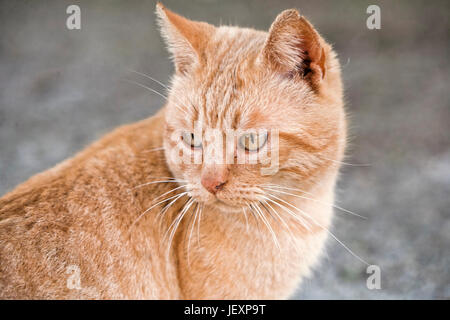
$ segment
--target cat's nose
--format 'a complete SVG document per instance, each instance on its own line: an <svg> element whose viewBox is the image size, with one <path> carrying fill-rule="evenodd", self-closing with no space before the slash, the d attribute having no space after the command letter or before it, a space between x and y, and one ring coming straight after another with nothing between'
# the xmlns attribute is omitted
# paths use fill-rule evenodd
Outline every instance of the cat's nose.
<svg viewBox="0 0 450 320"><path fill-rule="evenodd" d="M215 194L219 191L223 189L224 186L227 182L227 169L225 168L213 168L215 169L208 170L203 174L202 175L201 179L201 183L206 190L213 194Z"/></svg>
<svg viewBox="0 0 450 320"><path fill-rule="evenodd" d="M209 191L210 193L215 194L222 189L223 189L223 187L226 183L226 181L221 181L223 180L213 178L211 179L206 178L202 178L201 182L205 189Z"/></svg>

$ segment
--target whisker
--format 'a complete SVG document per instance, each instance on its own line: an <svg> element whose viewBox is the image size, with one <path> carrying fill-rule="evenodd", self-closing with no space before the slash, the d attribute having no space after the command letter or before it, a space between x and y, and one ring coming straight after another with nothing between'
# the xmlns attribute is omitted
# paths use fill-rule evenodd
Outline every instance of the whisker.
<svg viewBox="0 0 450 320"><path fill-rule="evenodd" d="M320 158L333 162L338 164L350 166L361 167L366 167L371 166L373 165L369 163L365 164L356 164L345 162L340 161L332 159L327 158L321 155L320 154Z"/></svg>
<svg viewBox="0 0 450 320"><path fill-rule="evenodd" d="M169 241L167 249L167 257L169 254L170 250L174 235L175 235L177 228L178 230L179 225L186 213L192 205L195 202L193 198L190 198L186 203L183 208L181 212L174 221L171 226L172 226L174 222L175 224L172 228L172 230L169 237ZM168 231L169 231L171 227L169 227ZM163 237L163 238L164 239L166 236Z"/></svg>
<svg viewBox="0 0 450 320"><path fill-rule="evenodd" d="M162 243L170 232L171 235L171 231L170 231L174 225L175 225L178 220L178 219L183 213L184 209L185 209L187 204L191 202L192 198L188 198L188 199L183 206L182 210L180 211L172 222L167 229L162 239Z"/></svg>
<svg viewBox="0 0 450 320"><path fill-rule="evenodd" d="M178 180L172 179L174 180L167 180L153 181L142 184L137 186L133 188L133 190L139 188L149 185L153 184L162 183L173 183L178 182L176 183L183 182L187 182L184 180Z"/></svg>
<svg viewBox="0 0 450 320"><path fill-rule="evenodd" d="M275 204L281 208L286 212L293 218L299 222L300 222L301 225L309 231L311 231L311 230L308 223L300 216L297 215L288 208L280 203L271 199L267 197L263 196L266 200L271 202ZM269 193L268 195L270 195Z"/></svg>
<svg viewBox="0 0 450 320"><path fill-rule="evenodd" d="M149 75L129 68L127 68L128 70L129 71L140 75L155 82L167 90L167 93L170 93L171 89L166 85L160 81L154 78ZM183 103L176 95L175 97L180 104L183 105Z"/></svg>
<svg viewBox="0 0 450 320"><path fill-rule="evenodd" d="M273 195L269 194L271 196L279 200L284 202L289 205L295 209L301 214L312 220L315 224L324 230L340 244L353 256L361 262L365 264L366 265L371 265L363 259L346 246L342 241L338 239L336 235L335 235L327 228L323 226L319 223L313 218L305 212L286 201L283 200Z"/></svg>
<svg viewBox="0 0 450 320"><path fill-rule="evenodd" d="M160 201L157 203L153 205L147 209L141 214L138 217L133 223L130 227L130 231L133 228L144 215L158 205L174 198L178 196L182 197L180 196L184 195L189 193L188 192L184 192L180 194L178 194L176 195Z"/></svg>
<svg viewBox="0 0 450 320"><path fill-rule="evenodd" d="M261 202L265 204L265 209L267 205L273 212L281 222L283 225L284 226L289 229L289 227L281 217L276 211L267 201L268 200L261 200Z"/></svg>
<svg viewBox="0 0 450 320"><path fill-rule="evenodd" d="M170 90L167 86L158 80L144 73L128 68L125 68L129 71L143 76L155 82L163 87L168 90Z"/></svg>
<svg viewBox="0 0 450 320"><path fill-rule="evenodd" d="M295 238L291 231L290 227L288 225L285 221L270 204L267 200L261 200L266 204L264 205L268 206L281 222L283 225L287 230L289 234L290 241L293 245L297 253L299 253L297 245L294 240Z"/></svg>
<svg viewBox="0 0 450 320"><path fill-rule="evenodd" d="M268 195L276 199L277 200L282 202L296 210L301 211L299 212L303 212L302 210L288 202L272 194L268 193Z"/></svg>
<svg viewBox="0 0 450 320"><path fill-rule="evenodd" d="M248 219L245 207L243 206L242 208L244 215L246 223L246 230L247 234L249 232L249 228Z"/></svg>
<svg viewBox="0 0 450 320"><path fill-rule="evenodd" d="M184 185L182 185L172 189L159 196L152 200L154 201L159 200L157 199L161 198L166 195L182 188L186 187L188 185L186 184Z"/></svg>
<svg viewBox="0 0 450 320"><path fill-rule="evenodd" d="M158 147L156 148L150 149L142 151L142 153L146 153L158 151L165 150L165 148L163 147Z"/></svg>
<svg viewBox="0 0 450 320"><path fill-rule="evenodd" d="M263 208L270 216L278 225L280 228L281 226L279 220L275 219L275 218L270 211L266 206L264 202L264 200L260 200L259 202Z"/></svg>
<svg viewBox="0 0 450 320"><path fill-rule="evenodd" d="M127 79L121 79L129 83L135 84L156 94L163 98L164 98L164 100L168 101L168 97L165 95L152 88L151 88L133 80ZM177 107L178 110L185 113L185 115L189 116L189 113L179 105L174 103L175 107Z"/></svg>
<svg viewBox="0 0 450 320"><path fill-rule="evenodd" d="M190 266L190 244L193 231L195 226L195 222L196 222L200 206L198 202L194 211L191 215L191 217L193 216L194 218L191 225L188 239L187 244L187 254L188 266ZM188 225L189 227L189 222Z"/></svg>
<svg viewBox="0 0 450 320"><path fill-rule="evenodd" d="M165 100L169 99L168 98L168 97L161 93L156 90L153 89L140 83L133 80L127 79L122 79L122 80L130 83L135 84L154 93L158 95L164 99Z"/></svg>
<svg viewBox="0 0 450 320"><path fill-rule="evenodd" d="M266 218L264 214L260 208L257 203L253 203L254 206L261 219L271 234L274 242L279 251L281 251L281 248L275 233L272 228L270 224Z"/></svg>
<svg viewBox="0 0 450 320"><path fill-rule="evenodd" d="M184 193L177 194L175 197L171 197L176 199L173 200L168 204L158 213L157 218L161 226L162 221L162 217L163 218L165 214L176 201L182 197L188 194L188 192Z"/></svg>
<svg viewBox="0 0 450 320"><path fill-rule="evenodd" d="M185 182L188 180L180 179L176 178L172 176L161 176L163 177L159 176L160 177L152 176L147 176L147 178L160 179L173 180L177 180Z"/></svg>
<svg viewBox="0 0 450 320"><path fill-rule="evenodd" d="M204 206L203 202L201 205L201 210L200 208L199 214L197 226L197 244L199 248L200 246L200 223L203 210Z"/></svg>
<svg viewBox="0 0 450 320"><path fill-rule="evenodd" d="M251 215L252 215L256 222L257 227L258 231L258 232L261 236L261 230L259 224L258 219L251 205L251 203L247 203L248 208L249 207Z"/></svg>
<svg viewBox="0 0 450 320"><path fill-rule="evenodd" d="M316 199L307 197L300 195L294 194L287 192L269 188L265 187L262 187L263 189L280 193L293 196L296 197L309 200L325 205L331 205L331 206L344 212L358 217L367 220L367 217L358 214L334 204L329 203ZM299 189L292 188L280 186L272 186L272 188L277 188L289 190L294 190L305 193L306 194L310 194L307 192L303 191Z"/></svg>

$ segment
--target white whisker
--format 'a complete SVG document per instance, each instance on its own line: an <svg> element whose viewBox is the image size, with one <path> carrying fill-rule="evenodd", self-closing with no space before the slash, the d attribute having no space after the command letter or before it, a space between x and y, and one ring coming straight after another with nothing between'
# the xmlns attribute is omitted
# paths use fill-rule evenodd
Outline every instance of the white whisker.
<svg viewBox="0 0 450 320"><path fill-rule="evenodd" d="M266 218L260 207L259 207L257 203L253 203L254 207L255 207L256 211L263 222L271 234L274 242L277 248L281 251L281 248L278 240L275 233L272 228L269 222Z"/></svg>
<svg viewBox="0 0 450 320"><path fill-rule="evenodd" d="M154 78L149 75L129 68L127 68L129 71L140 75L144 77L153 81L161 86L167 90L167 94L169 94L171 90L169 87L160 81ZM182 105L184 104L176 95L175 97L180 104Z"/></svg>
<svg viewBox="0 0 450 320"><path fill-rule="evenodd" d="M138 71L128 68L125 68L129 71L143 76L157 83L166 89L169 90L169 88L164 84L158 80L148 75Z"/></svg>
<svg viewBox="0 0 450 320"><path fill-rule="evenodd" d="M144 85L140 83L133 80L127 79L122 79L122 80L130 83L135 84L156 94L163 98L164 98L164 100L168 101L168 97L165 95L154 89ZM185 115L189 116L189 113L179 105L174 103L175 107L177 107L178 110L185 113Z"/></svg>
<svg viewBox="0 0 450 320"><path fill-rule="evenodd" d="M367 217L358 214L346 209L336 205L332 204L319 200L313 198L307 197L301 195L293 194L288 192L277 190L272 188L277 188L289 190L294 190L308 194L308 192L303 191L299 189L291 188L280 186L273 186L270 188L264 187L263 188L263 189L280 193L293 196L296 197L309 200L325 205L329 205L344 212L358 217L363 219L367 219Z"/></svg>
<svg viewBox="0 0 450 320"><path fill-rule="evenodd" d="M251 205L251 203L247 203L248 208L249 207L251 215L252 215L256 222L257 228L258 228L258 232L261 236L261 230L259 224L258 219Z"/></svg>
<svg viewBox="0 0 450 320"><path fill-rule="evenodd" d="M178 182L176 183L183 182L187 182L184 180L178 180L172 179L174 180L167 180L153 181L142 184L135 187L133 189L141 188L141 187L153 184L162 183L173 183Z"/></svg>
<svg viewBox="0 0 450 320"><path fill-rule="evenodd" d="M249 232L249 228L248 219L245 207L243 206L242 208L244 215L246 223L246 230L247 234Z"/></svg>
<svg viewBox="0 0 450 320"><path fill-rule="evenodd" d="M187 182L187 180L181 179L176 178L172 176L161 176L163 177L159 176L160 177L154 176L147 176L147 178L159 179L172 180L178 180L183 182Z"/></svg>
<svg viewBox="0 0 450 320"><path fill-rule="evenodd" d="M318 226L324 230L331 236L340 244L353 256L359 260L361 262L367 265L371 265L370 264L356 254L345 245L342 241L338 239L336 235L335 235L327 228L323 226L319 223L313 218L305 212L302 210L294 206L288 202L281 199L271 194L268 195L274 198L284 202L285 203L297 210L300 214L305 216Z"/></svg>
<svg viewBox="0 0 450 320"><path fill-rule="evenodd" d="M176 198L173 200L168 204L158 213L157 218L157 219L161 221L162 218L172 205L179 199L184 196L188 194L188 192L185 192L178 194L173 197L169 198L170 199Z"/></svg>
<svg viewBox="0 0 450 320"><path fill-rule="evenodd" d="M158 205L174 198L178 196L182 197L180 196L184 195L189 193L188 192L184 192L180 194L178 194L176 195L160 201L157 203L153 205L147 209L142 213L138 216L138 217L133 223L130 227L130 229L132 229L144 215Z"/></svg>
<svg viewBox="0 0 450 320"><path fill-rule="evenodd" d="M298 251L299 253L297 245L294 240L295 238L291 231L290 227L288 225L285 221L278 213L270 204L267 200L262 200L272 211L277 217L281 222L282 224L287 230L289 234L290 240L294 247L298 254Z"/></svg>
<svg viewBox="0 0 450 320"><path fill-rule="evenodd" d="M135 84L154 93L158 95L164 99L165 100L169 99L168 98L168 97L161 93L156 90L153 89L140 83L133 80L126 79L122 79L122 80L130 83Z"/></svg>
<svg viewBox="0 0 450 320"><path fill-rule="evenodd" d="M271 199L267 197L263 196L266 200L271 202L275 204L281 208L286 212L293 218L299 222L304 227L309 231L311 231L311 230L308 223L301 217L297 215L288 208L280 203ZM269 193L268 195L270 195Z"/></svg>
<svg viewBox="0 0 450 320"><path fill-rule="evenodd" d="M199 214L197 226L197 244L199 248L200 246L200 223L203 210L204 206L203 202L201 205L201 210L200 208Z"/></svg>
<svg viewBox="0 0 450 320"><path fill-rule="evenodd" d="M156 148L150 149L142 151L144 153L146 153L158 151L165 150L165 148L163 147L158 147Z"/></svg>
<svg viewBox="0 0 450 320"><path fill-rule="evenodd" d="M179 186L168 191L159 196L152 200L155 201L159 199L168 194L180 189L185 187L188 185L183 185Z"/></svg>
<svg viewBox="0 0 450 320"><path fill-rule="evenodd" d="M193 220L191 224L188 240L187 245L187 256L188 266L190 266L190 244L192 235L195 225L195 223L197 219L200 206L197 202L197 205L194 212L191 216L194 216ZM188 226L189 228L189 223Z"/></svg>
<svg viewBox="0 0 450 320"><path fill-rule="evenodd" d="M373 165L369 163L367 164L356 164L344 162L327 158L321 155L320 154L320 158L333 162L338 164L350 166L359 167L367 167Z"/></svg>
<svg viewBox="0 0 450 320"><path fill-rule="evenodd" d="M169 228L166 233L167 234L172 227L172 231L170 232L169 241L167 249L167 255L168 257L173 239L173 238L179 225L186 213L192 205L195 202L193 198L190 198L186 203L183 208L179 215L176 218ZM167 237L164 235L163 239Z"/></svg>

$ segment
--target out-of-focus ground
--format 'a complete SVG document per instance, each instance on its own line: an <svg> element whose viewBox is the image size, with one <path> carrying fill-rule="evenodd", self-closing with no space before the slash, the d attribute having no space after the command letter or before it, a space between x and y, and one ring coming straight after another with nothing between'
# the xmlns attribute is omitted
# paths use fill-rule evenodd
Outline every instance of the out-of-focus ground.
<svg viewBox="0 0 450 320"><path fill-rule="evenodd" d="M306 15L338 52L343 68L351 133L351 144L346 161L353 164L370 164L366 166L344 165L338 187L338 204L369 218L365 220L337 212L332 232L356 253L368 261L381 267L381 290L367 290L365 267L330 237L327 246L327 254L311 279L306 280L294 298L375 298L450 298L450 187L449 22L450 2L442 1L240 1L196 0L192 1L163 1L166 6L190 18L217 24L233 24L267 30L275 16L284 9L295 7ZM173 69L156 27L153 1L4 1L0 2L0 195L32 175L50 167L73 154L118 125L135 121L152 115L163 105L163 98L121 80L126 76L162 91L155 84L126 72L127 68L138 70L167 83ZM68 31L65 26L68 4L78 4L81 8L82 30ZM366 9L371 3L381 6L381 30L367 30L366 25Z"/></svg>

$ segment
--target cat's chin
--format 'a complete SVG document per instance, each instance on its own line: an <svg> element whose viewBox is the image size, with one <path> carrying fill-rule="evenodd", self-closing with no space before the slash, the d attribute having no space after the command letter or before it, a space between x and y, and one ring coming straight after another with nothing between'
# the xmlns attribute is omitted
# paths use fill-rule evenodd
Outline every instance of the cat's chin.
<svg viewBox="0 0 450 320"><path fill-rule="evenodd" d="M221 199L208 193L199 194L193 195L196 200L200 203L211 208L212 209L216 209L221 212L226 213L242 213L243 204L236 203L231 200L225 199Z"/></svg>
<svg viewBox="0 0 450 320"><path fill-rule="evenodd" d="M226 203L218 199L213 203L210 205L216 208L220 210L219 211L226 213L241 213L242 211L242 206L238 206Z"/></svg>

